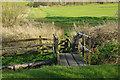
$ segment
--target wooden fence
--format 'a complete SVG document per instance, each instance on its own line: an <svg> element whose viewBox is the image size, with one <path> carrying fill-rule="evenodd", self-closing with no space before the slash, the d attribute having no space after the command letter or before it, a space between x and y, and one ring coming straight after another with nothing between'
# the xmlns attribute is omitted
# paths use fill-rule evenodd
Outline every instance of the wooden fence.
<svg viewBox="0 0 120 80"><path fill-rule="evenodd" d="M53 35L53 39L46 38L42 38L40 35L39 38L25 39L21 40L7 41L3 42L3 43L18 42L30 41L39 40L40 44L32 45L21 46L15 47L8 47L0 48L1 51L2 49L2 51L10 49L11 50L12 49L16 49L14 50L18 49L22 49L26 48L24 49L30 48L37 47L37 50L39 50L40 54L43 54L43 55L44 56L52 54L49 52L52 52L53 56L53 59L51 60L38 62L34 62L30 63L21 64L6 66L2 66L2 68L9 68L15 70L22 67L23 68L32 67L43 65L54 63L56 64L58 59L57 60L58 46L58 39L56 35L54 33ZM25 54L23 53L11 53L13 54L9 53L4 53L0 55L4 57L6 56L13 55L13 56L17 54ZM53 40L53 43L47 43L43 44L42 41L44 40ZM43 46L50 46L48 47L52 49L52 51L50 50L46 50L48 49L43 48ZM43 53L47 52L46 53L48 54L44 54Z"/></svg>

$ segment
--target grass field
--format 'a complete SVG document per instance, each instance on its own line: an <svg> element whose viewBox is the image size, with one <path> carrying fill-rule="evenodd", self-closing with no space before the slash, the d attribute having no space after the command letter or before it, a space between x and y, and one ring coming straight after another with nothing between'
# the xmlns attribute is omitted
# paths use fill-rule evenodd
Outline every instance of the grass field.
<svg viewBox="0 0 120 80"><path fill-rule="evenodd" d="M33 19L38 22L46 23L50 23L54 22L54 25L58 27L60 27L64 29L64 35L68 37L69 37L71 33L69 33L73 30L73 26L72 23L74 22L79 26L83 26L87 27L100 25L109 22L117 21L114 17L114 15L118 9L118 4L116 3L112 4L101 4L84 5L72 6L56 7L51 7L41 8L39 7L35 8L31 8L31 12L28 14L28 18L31 19Z"/></svg>
<svg viewBox="0 0 120 80"><path fill-rule="evenodd" d="M72 6L58 7L41 8L33 8L32 7L31 12L28 17L30 18L34 18L49 17L81 17L85 16L94 17L98 17L105 16L114 17L114 15L118 9L118 4L116 3L114 4L99 4L95 5L97 4L91 5L84 5Z"/></svg>
<svg viewBox="0 0 120 80"><path fill-rule="evenodd" d="M2 77L5 78L13 78L11 79L16 78L117 78L119 77L118 72L118 65L110 65L106 64L106 65L97 66L93 66L79 67L70 67L54 66L56 65L50 66L45 66L40 68L34 69L24 70L20 70L8 72L3 72Z"/></svg>

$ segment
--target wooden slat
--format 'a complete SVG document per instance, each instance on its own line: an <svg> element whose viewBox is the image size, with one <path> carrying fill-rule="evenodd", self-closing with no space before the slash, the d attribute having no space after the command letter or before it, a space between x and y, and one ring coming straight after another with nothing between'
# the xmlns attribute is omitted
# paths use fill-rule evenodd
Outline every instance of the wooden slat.
<svg viewBox="0 0 120 80"><path fill-rule="evenodd" d="M60 58L59 64L63 66L69 66L65 57L64 53L59 53L59 60Z"/></svg>
<svg viewBox="0 0 120 80"><path fill-rule="evenodd" d="M65 46L60 46L61 49L65 49Z"/></svg>
<svg viewBox="0 0 120 80"><path fill-rule="evenodd" d="M22 48L35 47L45 45L53 45L55 43L45 43L47 44L42 44L30 45L17 47L10 47L0 48L0 50L11 49L15 49Z"/></svg>
<svg viewBox="0 0 120 80"><path fill-rule="evenodd" d="M58 45L64 44L66 42L64 41L60 41L62 42L58 43Z"/></svg>
<svg viewBox="0 0 120 80"><path fill-rule="evenodd" d="M81 58L79 54L72 54L72 55L76 61L79 66L86 66L87 65L83 59L82 56Z"/></svg>
<svg viewBox="0 0 120 80"><path fill-rule="evenodd" d="M2 43L6 43L15 42L19 42L23 41L21 42L28 41L32 41L39 40L39 38L32 38L30 39L26 39L16 40L6 41L0 42ZM52 40L54 39L46 38L40 38L43 40Z"/></svg>
<svg viewBox="0 0 120 80"><path fill-rule="evenodd" d="M78 66L78 65L74 59L71 54L67 53L65 53L65 55L70 66Z"/></svg>

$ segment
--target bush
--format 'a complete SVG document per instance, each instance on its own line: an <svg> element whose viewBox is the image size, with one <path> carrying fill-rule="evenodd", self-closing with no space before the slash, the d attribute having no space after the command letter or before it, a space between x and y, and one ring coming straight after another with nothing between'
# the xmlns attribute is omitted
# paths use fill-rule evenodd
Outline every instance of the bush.
<svg viewBox="0 0 120 80"><path fill-rule="evenodd" d="M118 42L117 44L118 36L118 23L114 22L109 22L107 23L103 24L105 25L101 25L89 28L83 28L83 32L82 30L83 33L91 36L92 38L91 43L92 41L92 50L93 48L92 52L91 59L91 64L104 64L106 63L115 64L117 63L118 55ZM88 42L87 42L88 40L86 40L86 44L88 44Z"/></svg>
<svg viewBox="0 0 120 80"><path fill-rule="evenodd" d="M27 4L27 6L32 7L34 6L34 2L31 2Z"/></svg>
<svg viewBox="0 0 120 80"><path fill-rule="evenodd" d="M4 26L8 27L9 25L9 27L14 25L16 22L19 16L23 14L25 9L26 9L25 4L26 3L22 3L18 2L20 3L16 2L3 2L2 5L2 20L3 26Z"/></svg>
<svg viewBox="0 0 120 80"><path fill-rule="evenodd" d="M107 63L114 64L119 63L117 62L118 60L118 44L114 42L112 43L113 42L108 42L110 43L106 43L102 48L101 46L99 47L95 50L94 51L91 56L91 60L92 64L103 64Z"/></svg>

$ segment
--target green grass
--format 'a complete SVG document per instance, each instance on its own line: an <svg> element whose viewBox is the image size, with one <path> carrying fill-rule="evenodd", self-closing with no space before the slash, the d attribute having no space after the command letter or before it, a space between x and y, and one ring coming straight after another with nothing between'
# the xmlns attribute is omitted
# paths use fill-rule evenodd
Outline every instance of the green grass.
<svg viewBox="0 0 120 80"><path fill-rule="evenodd" d="M40 8L34 8L33 7L32 12L34 11L34 15L38 15L40 18L43 17L81 17L85 16L94 17L98 17L105 16L114 17L115 12L118 10L118 4L116 3L112 4L99 4L95 5L97 4L93 5L85 5L71 6L57 7ZM35 18L34 16L30 15L28 16L31 17Z"/></svg>
<svg viewBox="0 0 120 80"><path fill-rule="evenodd" d="M34 69L24 70L10 71L12 72L3 71L2 73L2 77L5 78L118 78L119 74L118 76L118 66L120 65L110 65L106 64L106 65L97 66L93 66L77 67L70 67L54 66L56 65L50 66L44 66L40 68Z"/></svg>
<svg viewBox="0 0 120 80"><path fill-rule="evenodd" d="M64 29L64 35L61 36L66 36L67 37L71 36L71 32L74 31L75 31L73 27L73 22L75 22L77 26L79 26L84 27L82 26L87 27L92 27L105 24L109 22L119 22L113 17L103 16L105 17L53 17L39 18L35 18L34 20L38 22L51 23L53 22L51 21L54 21L54 25L57 27L59 27L63 29Z"/></svg>
<svg viewBox="0 0 120 80"><path fill-rule="evenodd" d="M12 56L7 56L2 59L2 65L10 65L21 64L34 62L41 61L45 60L43 61L48 60L54 59L53 58L53 54L48 55L44 56L42 54L38 53L33 52L35 53L25 54L19 54Z"/></svg>
<svg viewBox="0 0 120 80"><path fill-rule="evenodd" d="M73 27L72 23L74 22L79 26L83 26L87 27L100 25L105 23L110 22L116 21L117 23L117 21L114 17L115 12L118 10L118 4L116 3L112 4L102 4L86 5L70 6L59 7L55 7L39 8L41 7L35 8L31 8L31 11L28 16L29 19L33 19L38 22L51 23L52 23L53 20L55 24L54 25L58 27L64 28L65 32L64 30L65 37L69 37L71 33L72 30L74 30Z"/></svg>

